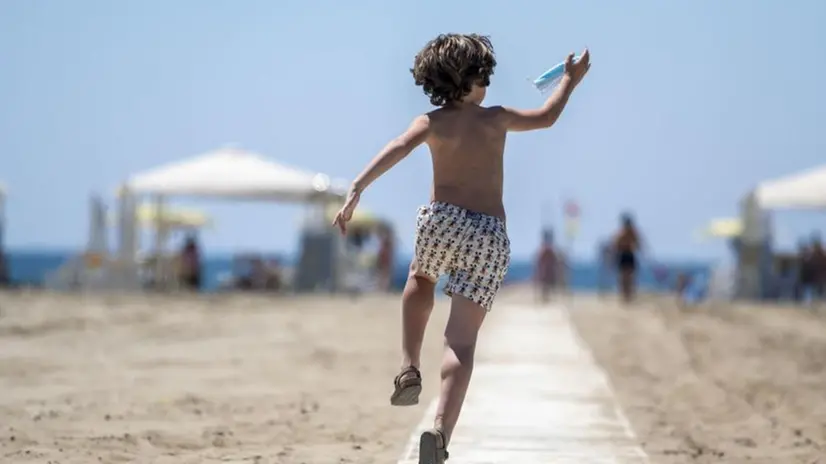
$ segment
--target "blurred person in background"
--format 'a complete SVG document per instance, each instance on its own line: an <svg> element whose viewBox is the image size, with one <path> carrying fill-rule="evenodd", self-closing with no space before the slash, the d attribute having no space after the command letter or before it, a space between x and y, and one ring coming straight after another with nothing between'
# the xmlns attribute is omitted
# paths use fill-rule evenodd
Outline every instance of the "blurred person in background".
<svg viewBox="0 0 826 464"><path fill-rule="evenodd" d="M632 301L636 293L637 279L637 273L639 266L639 253L641 249L641 240L638 231L630 214L624 213L621 217L621 225L613 240L613 249L615 254L616 264L619 275L618 287L619 287L623 301L628 302Z"/></svg>
<svg viewBox="0 0 826 464"><path fill-rule="evenodd" d="M812 237L810 251L810 258L812 270L812 300L822 301L826 295L826 251L823 246L819 233L815 233Z"/></svg>
<svg viewBox="0 0 826 464"><path fill-rule="evenodd" d="M180 274L179 276L181 284L184 288L197 291L201 288L202 281L201 258L200 248L194 235L189 235L186 239L180 255Z"/></svg>
<svg viewBox="0 0 826 464"><path fill-rule="evenodd" d="M541 244L538 252L536 258L534 274L534 279L537 291L537 295L541 303L547 303L554 288L557 283L558 265L557 255L554 249L553 242L553 233L549 228L543 232Z"/></svg>
<svg viewBox="0 0 826 464"><path fill-rule="evenodd" d="M808 243L802 240L798 245L797 255L798 265L798 275L796 281L794 295L796 301L801 302L805 301L808 297L814 283L815 277L815 270L813 265L812 254Z"/></svg>
<svg viewBox="0 0 826 464"><path fill-rule="evenodd" d="M598 266L598 292L600 295L604 295L610 287L610 281L615 261L612 245L610 241L605 241L599 244L597 260Z"/></svg>

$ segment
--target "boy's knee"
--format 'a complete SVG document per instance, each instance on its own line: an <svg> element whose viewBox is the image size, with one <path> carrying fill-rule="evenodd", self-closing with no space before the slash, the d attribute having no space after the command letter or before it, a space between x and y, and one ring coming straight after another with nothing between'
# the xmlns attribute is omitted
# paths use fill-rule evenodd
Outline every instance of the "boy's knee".
<svg viewBox="0 0 826 464"><path fill-rule="evenodd" d="M452 340L448 337L445 338L445 344L455 355L460 364L468 366L472 366L475 356L476 345L475 340L470 341L466 340Z"/></svg>
<svg viewBox="0 0 826 464"><path fill-rule="evenodd" d="M425 276L417 275L411 273L408 277L404 290L404 296L408 297L410 296L426 294L431 295L435 293L435 283Z"/></svg>
<svg viewBox="0 0 826 464"><path fill-rule="evenodd" d="M414 281L418 286L426 288L435 288L436 282L428 276L420 273L411 273L407 279Z"/></svg>

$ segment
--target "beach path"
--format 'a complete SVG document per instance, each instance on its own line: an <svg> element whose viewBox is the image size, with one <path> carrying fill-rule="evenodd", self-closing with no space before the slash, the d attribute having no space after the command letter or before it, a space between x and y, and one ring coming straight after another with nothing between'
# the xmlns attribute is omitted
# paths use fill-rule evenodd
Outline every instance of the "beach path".
<svg viewBox="0 0 826 464"><path fill-rule="evenodd" d="M495 308L486 324L480 343L473 379L460 420L449 448L451 464L546 463L590 463L635 464L648 462L618 406L604 372L594 362L588 350L579 340L568 318L566 310L561 305L539 306L506 303ZM419 431L431 427L436 405L435 400L410 438L398 464L417 464Z"/></svg>

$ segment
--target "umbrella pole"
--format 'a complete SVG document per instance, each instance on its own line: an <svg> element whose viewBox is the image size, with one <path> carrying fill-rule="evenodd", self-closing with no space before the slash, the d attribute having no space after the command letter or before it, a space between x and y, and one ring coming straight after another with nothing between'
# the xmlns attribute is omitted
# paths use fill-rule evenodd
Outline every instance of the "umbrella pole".
<svg viewBox="0 0 826 464"><path fill-rule="evenodd" d="M166 285L164 272L165 264L162 255L163 244L162 227L163 204L164 200L163 196L157 195L155 198L154 236L153 255L155 257L154 282L156 288L164 288Z"/></svg>

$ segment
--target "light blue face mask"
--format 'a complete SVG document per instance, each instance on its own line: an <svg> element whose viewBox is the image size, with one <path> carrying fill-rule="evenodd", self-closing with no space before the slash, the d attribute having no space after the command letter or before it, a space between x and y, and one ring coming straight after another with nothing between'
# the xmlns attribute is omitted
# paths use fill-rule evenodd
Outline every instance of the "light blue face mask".
<svg viewBox="0 0 826 464"><path fill-rule="evenodd" d="M544 93L555 88L564 74L565 70L565 63L564 61L549 69L537 78L533 80L533 85L542 93ZM576 62L580 61L581 56L575 56L573 61Z"/></svg>

